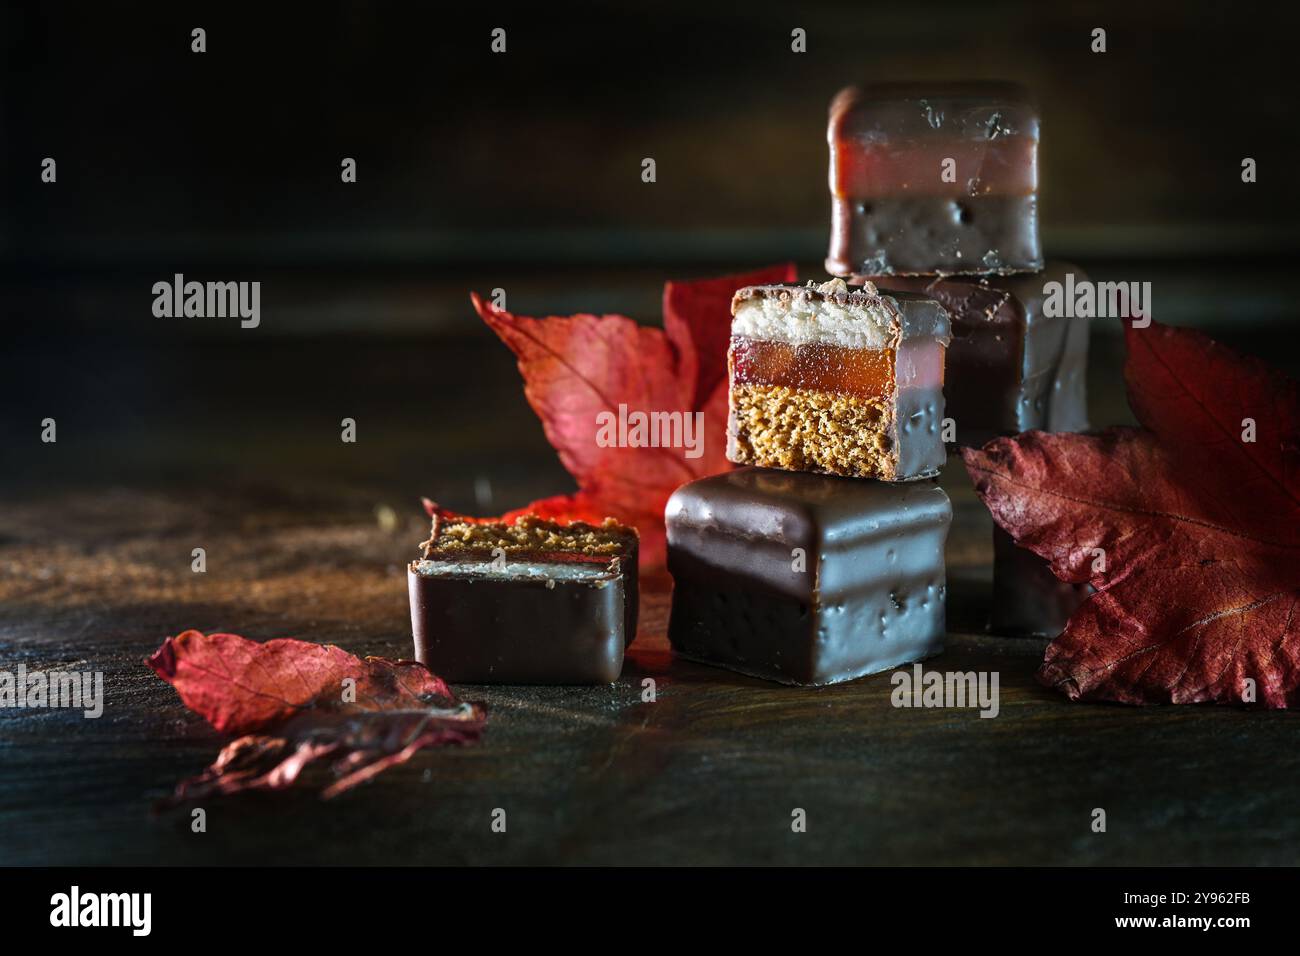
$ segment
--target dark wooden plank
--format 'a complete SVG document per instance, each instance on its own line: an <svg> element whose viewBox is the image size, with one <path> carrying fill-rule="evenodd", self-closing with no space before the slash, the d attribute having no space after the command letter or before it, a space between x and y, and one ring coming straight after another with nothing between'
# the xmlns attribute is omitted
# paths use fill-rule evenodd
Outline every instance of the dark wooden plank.
<svg viewBox="0 0 1300 956"><path fill-rule="evenodd" d="M663 637L664 595L647 598L645 626L621 682L608 688L462 688L491 707L490 730L480 746L427 753L328 804L307 793L246 796L209 804L208 833L191 834L184 813L152 818L149 804L213 757L222 742L140 663L165 635L189 626L336 642L358 653L410 653L402 565L424 528L414 514L389 531L374 519L363 491L304 497L255 487L202 492L119 490L79 495L31 490L11 497L0 524L0 661L9 666L104 670L109 703L98 721L59 711L0 711L0 862L9 863L767 863L1295 863L1299 826L1294 810L1300 763L1290 716L1219 708L1132 708L1072 705L1032 680L1043 644L958 632L930 668L1000 672L1001 714L985 720L972 711L895 709L888 674L818 691L786 688L671 659ZM956 619L977 620L987 579L986 516L961 488L950 556ZM209 550L208 574L191 573L188 550L198 542ZM1095 835L1088 826L1094 806L1108 810L1109 832ZM489 817L498 806L507 810L508 832L492 834ZM791 832L792 809L808 811L808 832ZM657 681L657 702L641 702L644 677Z"/></svg>

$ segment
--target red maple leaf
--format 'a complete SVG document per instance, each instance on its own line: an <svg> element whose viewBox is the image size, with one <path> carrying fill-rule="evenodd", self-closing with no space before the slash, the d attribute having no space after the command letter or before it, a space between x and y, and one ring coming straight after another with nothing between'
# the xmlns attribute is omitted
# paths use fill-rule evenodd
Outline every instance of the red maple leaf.
<svg viewBox="0 0 1300 956"><path fill-rule="evenodd" d="M362 660L336 646L281 639L258 643L233 634L204 634L191 629L165 642L146 662L158 676L175 687L184 704L219 731L241 735L223 749L213 764L200 775L181 782L167 804L253 789L278 789L291 786L309 764L329 757L336 779L320 793L328 799L408 759L422 748L477 740L486 725L482 706L458 701L444 682L420 663L371 657Z"/></svg>
<svg viewBox="0 0 1300 956"><path fill-rule="evenodd" d="M1038 679L1076 699L1108 700L1133 704L1255 701L1272 708L1300 704L1300 470L1300 402L1295 383L1257 359L1243 356L1198 333L1154 324L1146 328L1126 327L1128 354L1125 372L1130 404L1143 428L1114 428L1094 435L1027 433L962 451L968 471L995 520L1021 544L1045 558L1061 580L1091 583L1098 591L1075 612L1064 632L1049 645Z"/></svg>
<svg viewBox="0 0 1300 956"><path fill-rule="evenodd" d="M664 295L664 329L642 326L625 316L581 314L541 319L512 314L472 294L472 303L481 317L516 355L528 401L541 420L545 434L579 487L576 493L545 498L503 515L505 521L527 512L558 520L579 520L597 523L610 516L639 529L642 570L661 568L665 554L663 515L668 496L682 483L731 468L724 455L727 402L726 357L732 293L742 286L795 280L795 268L790 263L747 274L700 281L668 283ZM703 438L698 456L689 458L682 447L632 447L600 441L599 416L619 416L622 408L627 414L664 412L703 416Z"/></svg>

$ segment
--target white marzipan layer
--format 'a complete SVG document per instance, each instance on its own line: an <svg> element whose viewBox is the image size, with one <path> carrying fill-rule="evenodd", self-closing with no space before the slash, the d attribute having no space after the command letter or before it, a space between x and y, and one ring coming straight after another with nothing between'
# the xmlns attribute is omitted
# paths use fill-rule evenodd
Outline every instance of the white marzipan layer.
<svg viewBox="0 0 1300 956"><path fill-rule="evenodd" d="M731 326L731 335L758 340L778 341L794 345L823 344L853 349L882 349L888 347L891 340L891 313L886 306L838 305L819 296L801 294L797 292L785 298L755 296L738 304Z"/></svg>
<svg viewBox="0 0 1300 956"><path fill-rule="evenodd" d="M524 579L562 581L597 581L613 578L607 564L580 562L567 562L545 563L511 561L507 559L500 564L490 561L453 561L419 560L415 566L416 572L424 576L466 578L473 577L508 580Z"/></svg>

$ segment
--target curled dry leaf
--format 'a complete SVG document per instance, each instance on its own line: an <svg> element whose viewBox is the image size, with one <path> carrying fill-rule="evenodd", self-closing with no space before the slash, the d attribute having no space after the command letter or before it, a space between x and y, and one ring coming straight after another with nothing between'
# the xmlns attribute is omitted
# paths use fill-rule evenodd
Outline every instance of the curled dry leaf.
<svg viewBox="0 0 1300 956"><path fill-rule="evenodd" d="M478 740L486 724L483 706L458 701L445 683L420 663L371 657L362 660L338 647L282 638L261 644L230 633L206 635L191 629L167 641L145 662L164 680L173 685L187 707L207 720L216 730L241 736L226 746L208 770L179 784L168 804L252 789L279 789L292 785L308 765L330 759L335 778L320 794L328 799L406 760L423 748Z"/></svg>
<svg viewBox="0 0 1300 956"><path fill-rule="evenodd" d="M637 527L641 537L641 568L651 572L663 566L665 551L663 515L668 496L682 483L731 468L725 457L727 401L726 357L732 293L745 285L795 280L794 266L787 264L746 274L692 282L669 283L664 292L664 329L645 327L624 316L583 314L537 318L512 314L472 294L473 305L484 321L516 355L527 399L541 420L546 436L579 487L576 493L544 498L502 516L508 520L527 512L556 520L577 520L598 523L608 516ZM625 422L630 416L668 413L681 435L698 439L698 447L653 447L633 440L609 442L600 421Z"/></svg>
<svg viewBox="0 0 1300 956"><path fill-rule="evenodd" d="M1094 435L1027 433L963 451L966 466L996 521L1022 545L1044 557L1061 580L1091 583L1097 590L1048 648L1039 679L1073 698L1133 703L1257 702L1273 709L1300 704L1300 468L1300 412L1296 384L1258 360L1241 355L1198 333L1153 324L1126 330L1128 357L1125 372L1130 404L1143 428L1114 428Z"/></svg>

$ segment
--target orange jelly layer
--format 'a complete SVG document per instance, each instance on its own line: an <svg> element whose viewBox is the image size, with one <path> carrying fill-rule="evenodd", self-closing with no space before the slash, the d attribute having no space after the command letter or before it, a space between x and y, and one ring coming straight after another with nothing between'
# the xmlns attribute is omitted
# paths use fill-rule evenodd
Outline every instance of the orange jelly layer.
<svg viewBox="0 0 1300 956"><path fill-rule="evenodd" d="M794 345L784 342L736 337L731 340L730 354L733 382L740 384L760 384L855 395L866 398L890 397L895 392L895 352L891 349L852 349L821 343Z"/></svg>

